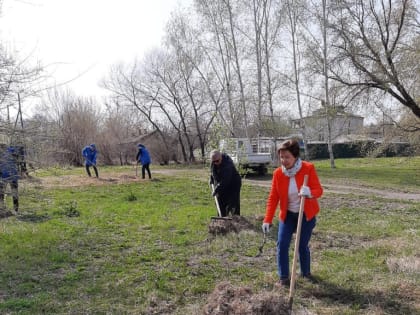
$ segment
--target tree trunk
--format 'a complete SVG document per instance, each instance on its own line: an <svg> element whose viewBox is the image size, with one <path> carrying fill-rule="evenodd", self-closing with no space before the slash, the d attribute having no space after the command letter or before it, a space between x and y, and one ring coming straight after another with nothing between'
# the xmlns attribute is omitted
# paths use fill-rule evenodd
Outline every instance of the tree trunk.
<svg viewBox="0 0 420 315"><path fill-rule="evenodd" d="M325 101L325 109L327 125L327 140L330 163L331 168L335 168L334 154L333 153L331 126L331 115L329 93L328 70L328 64L327 57L328 59L327 48L327 28L326 5L327 7L326 0L322 0L323 20L323 71L324 79Z"/></svg>

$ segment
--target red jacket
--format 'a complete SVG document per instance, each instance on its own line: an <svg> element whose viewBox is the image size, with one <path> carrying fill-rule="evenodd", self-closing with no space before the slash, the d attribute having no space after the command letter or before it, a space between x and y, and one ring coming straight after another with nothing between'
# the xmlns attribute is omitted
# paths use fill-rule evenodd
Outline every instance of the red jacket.
<svg viewBox="0 0 420 315"><path fill-rule="evenodd" d="M266 212L264 222L271 224L277 208L278 204L280 204L280 211L279 216L280 220L284 222L287 216L288 200L288 190L290 178L283 174L282 168L280 167L274 170L271 190L267 201ZM304 206L304 210L307 220L311 220L320 210L317 198L321 197L323 190L319 181L314 165L311 163L306 161L302 161L302 167L295 176L296 183L299 191L304 182L304 175L308 175L308 186L311 191L312 198L306 198Z"/></svg>

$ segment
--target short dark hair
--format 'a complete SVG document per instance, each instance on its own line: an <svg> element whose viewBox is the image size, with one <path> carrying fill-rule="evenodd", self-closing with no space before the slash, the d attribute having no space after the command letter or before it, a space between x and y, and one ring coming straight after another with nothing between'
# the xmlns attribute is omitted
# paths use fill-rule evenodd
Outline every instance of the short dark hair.
<svg viewBox="0 0 420 315"><path fill-rule="evenodd" d="M298 141L295 139L288 139L281 143L277 151L278 155L280 152L281 151L289 151L295 158L299 157L300 151L300 147Z"/></svg>

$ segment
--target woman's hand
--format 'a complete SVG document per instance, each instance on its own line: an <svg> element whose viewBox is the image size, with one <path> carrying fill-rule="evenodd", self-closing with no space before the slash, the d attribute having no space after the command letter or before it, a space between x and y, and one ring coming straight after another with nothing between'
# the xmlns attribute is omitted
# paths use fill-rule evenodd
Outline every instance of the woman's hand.
<svg viewBox="0 0 420 315"><path fill-rule="evenodd" d="M299 195L307 198L312 198L311 191L309 187L307 186L302 186L300 190Z"/></svg>
<svg viewBox="0 0 420 315"><path fill-rule="evenodd" d="M264 234L269 232L270 228L270 224L268 223L263 223L262 228Z"/></svg>

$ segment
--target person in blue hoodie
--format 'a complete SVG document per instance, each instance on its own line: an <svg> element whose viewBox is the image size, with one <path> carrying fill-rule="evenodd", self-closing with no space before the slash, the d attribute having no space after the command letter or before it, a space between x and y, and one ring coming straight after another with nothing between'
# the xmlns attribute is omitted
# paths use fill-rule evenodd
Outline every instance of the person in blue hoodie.
<svg viewBox="0 0 420 315"><path fill-rule="evenodd" d="M5 210L5 193L6 185L10 183L12 195L14 211L17 212L19 208L18 189L18 170L17 161L15 157L15 151L13 147L9 147L5 148L3 146L0 161L0 170L1 174L0 183L0 210Z"/></svg>
<svg viewBox="0 0 420 315"><path fill-rule="evenodd" d="M139 144L137 145L138 149L138 152L136 158L137 163L140 163L142 166L142 179L146 178L145 177L145 172L147 169L147 172L150 180L151 178L151 174L149 166L150 166L151 160L149 152L143 144Z"/></svg>
<svg viewBox="0 0 420 315"><path fill-rule="evenodd" d="M96 146L94 143L84 147L82 151L82 154L85 159L85 165L86 171L89 177L91 177L90 167L94 167L93 168L95 172L96 178L98 178L98 171L96 165L97 153Z"/></svg>

